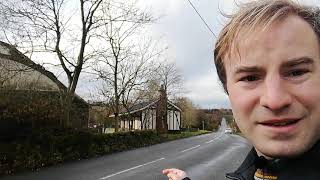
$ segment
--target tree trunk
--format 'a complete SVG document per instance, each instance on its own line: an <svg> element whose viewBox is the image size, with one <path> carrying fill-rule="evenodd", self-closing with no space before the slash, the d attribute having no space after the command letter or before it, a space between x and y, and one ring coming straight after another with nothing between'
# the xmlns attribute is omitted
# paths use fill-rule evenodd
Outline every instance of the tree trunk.
<svg viewBox="0 0 320 180"><path fill-rule="evenodd" d="M115 117L115 132L118 132L119 130L119 98L116 94L115 111L114 113ZM116 89L117 91L117 88Z"/></svg>
<svg viewBox="0 0 320 180"><path fill-rule="evenodd" d="M64 128L68 128L72 127L71 118L72 102L73 96L67 92L62 92L61 95L61 111L60 126Z"/></svg>

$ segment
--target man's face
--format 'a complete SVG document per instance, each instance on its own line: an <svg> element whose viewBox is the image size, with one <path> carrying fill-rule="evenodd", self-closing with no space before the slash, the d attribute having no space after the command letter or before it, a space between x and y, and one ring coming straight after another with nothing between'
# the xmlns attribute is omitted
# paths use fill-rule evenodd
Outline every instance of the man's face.
<svg viewBox="0 0 320 180"><path fill-rule="evenodd" d="M320 49L318 40L316 35L310 26L303 19L292 15L282 20L274 23L263 31L258 31L245 38L243 36L239 43L238 50L233 50L229 59L225 59L225 66L227 78L227 88L233 111L237 124L242 132L254 146L259 154L269 157L286 157L298 155L308 150L320 137Z"/></svg>

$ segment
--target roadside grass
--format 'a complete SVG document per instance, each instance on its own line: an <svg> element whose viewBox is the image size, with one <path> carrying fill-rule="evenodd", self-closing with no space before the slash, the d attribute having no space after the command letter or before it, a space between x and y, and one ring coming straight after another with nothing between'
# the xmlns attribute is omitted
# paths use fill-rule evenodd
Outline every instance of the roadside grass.
<svg viewBox="0 0 320 180"><path fill-rule="evenodd" d="M176 134L169 134L171 133L163 135L168 141L175 140L183 138L187 138L189 137L205 134L213 132L211 131L204 130L201 130L197 131L184 131L180 133Z"/></svg>

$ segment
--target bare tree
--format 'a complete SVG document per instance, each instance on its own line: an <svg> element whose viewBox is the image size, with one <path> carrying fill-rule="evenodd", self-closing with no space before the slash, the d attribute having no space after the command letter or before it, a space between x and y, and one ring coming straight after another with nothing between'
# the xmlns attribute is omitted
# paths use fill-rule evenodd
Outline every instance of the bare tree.
<svg viewBox="0 0 320 180"><path fill-rule="evenodd" d="M144 87L143 91L141 91L139 96L145 101L150 101L157 100L159 98L159 94L160 84L158 79L154 77L156 76L153 74L150 79Z"/></svg>
<svg viewBox="0 0 320 180"><path fill-rule="evenodd" d="M113 109L113 113L115 116L115 123L116 131L118 131L118 116L121 109L127 111L137 102L141 99L141 93L139 93L150 79L150 77L153 73L153 61L159 54L160 56L161 51L154 51L149 48L152 46L141 46L141 44L136 44L142 48L137 51L133 55L127 51L121 53L121 59L116 57L112 58L104 58L100 61L96 62L95 66L95 70L99 77L104 83L104 87L101 92L107 97L112 105Z"/></svg>
<svg viewBox="0 0 320 180"><path fill-rule="evenodd" d="M69 128L72 124L70 121L70 115L71 105L80 75L85 63L91 56L92 51L88 50L88 45L96 30L101 24L101 12L99 13L99 8L103 0L81 0L77 1L55 0L9 0L0 2L0 10L2 21L1 29L2 31L1 37L6 41L16 46L31 56L35 52L47 52L51 53L59 60L59 64L68 80L67 88L61 89L63 95L62 103L64 108L63 112L63 116L60 123L64 126Z"/></svg>
<svg viewBox="0 0 320 180"><path fill-rule="evenodd" d="M151 78L148 82L147 86L146 84L142 97L143 96L147 99L151 100L152 99L157 99L159 95L158 94L157 92L162 85L168 96L172 98L174 96L175 96L181 91L183 83L182 82L182 77L180 72L176 66L177 65L173 62L161 61L159 65L153 70L153 75L149 77Z"/></svg>
<svg viewBox="0 0 320 180"><path fill-rule="evenodd" d="M99 36L105 43L99 46L100 50L101 50L100 57L95 63L95 71L104 82L106 87L104 92L104 95L109 97L112 104L115 118L115 128L117 132L119 125L118 116L122 107L129 109L130 104L134 104L134 97L138 97L136 92L147 82L151 74L152 60L157 58L164 49L157 49L153 41L148 38L145 38L141 32L146 25L156 20L145 10L137 8L137 1L132 1L120 2L115 2L107 4L103 4L103 12L105 16L104 29Z"/></svg>
<svg viewBox="0 0 320 180"><path fill-rule="evenodd" d="M140 98L137 92L139 92L142 87L148 80L149 74L151 74L151 69L147 68L151 65L147 61L139 59L135 61L122 61L118 66L117 72L114 67L110 67L106 62L99 62L99 65L95 65L95 70L99 77L103 82L104 85L100 92L108 99L111 105L114 116L115 114L116 131L118 131L117 127L118 127L117 119L120 110L124 108L127 112ZM110 69L111 71L115 71L118 73L111 74L109 73ZM116 75L117 79L113 79Z"/></svg>
<svg viewBox="0 0 320 180"><path fill-rule="evenodd" d="M157 73L160 81L161 85L163 85L165 90L169 96L175 94L173 93L177 93L180 89L182 85L182 77L180 73L180 72L176 66L177 65L173 62L164 62L160 67Z"/></svg>

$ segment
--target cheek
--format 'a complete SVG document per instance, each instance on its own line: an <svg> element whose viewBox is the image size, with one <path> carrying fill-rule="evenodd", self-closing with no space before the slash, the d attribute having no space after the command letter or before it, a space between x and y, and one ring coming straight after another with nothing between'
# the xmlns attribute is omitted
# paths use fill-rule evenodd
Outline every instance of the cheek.
<svg viewBox="0 0 320 180"><path fill-rule="evenodd" d="M299 91L295 91L298 92L295 97L299 105L299 107L302 107L303 111L304 112L309 116L308 121L308 123L306 124L308 131L309 129L309 133L315 132L314 136L318 139L320 139L320 86L315 87L313 86L303 86L303 88Z"/></svg>
<svg viewBox="0 0 320 180"><path fill-rule="evenodd" d="M320 83L315 83L311 85L310 84L301 86L299 89L297 89L294 91L295 97L300 104L309 111L309 113L320 113L320 86L316 84L319 84ZM320 115L318 114L317 115L320 117ZM316 85L318 86L313 86Z"/></svg>
<svg viewBox="0 0 320 180"><path fill-rule="evenodd" d="M236 117L237 118L248 118L254 110L255 105L256 107L257 99L258 99L254 92L246 91L242 91L241 88L229 88L229 97L231 104L233 110Z"/></svg>
<svg viewBox="0 0 320 180"><path fill-rule="evenodd" d="M253 124L256 112L257 112L256 108L257 106L256 101L257 103L257 97L254 93L245 91L240 91L242 90L236 88L235 91L229 90L229 97L231 104L234 117L237 124L241 132L248 138L250 138L254 132L253 129Z"/></svg>

